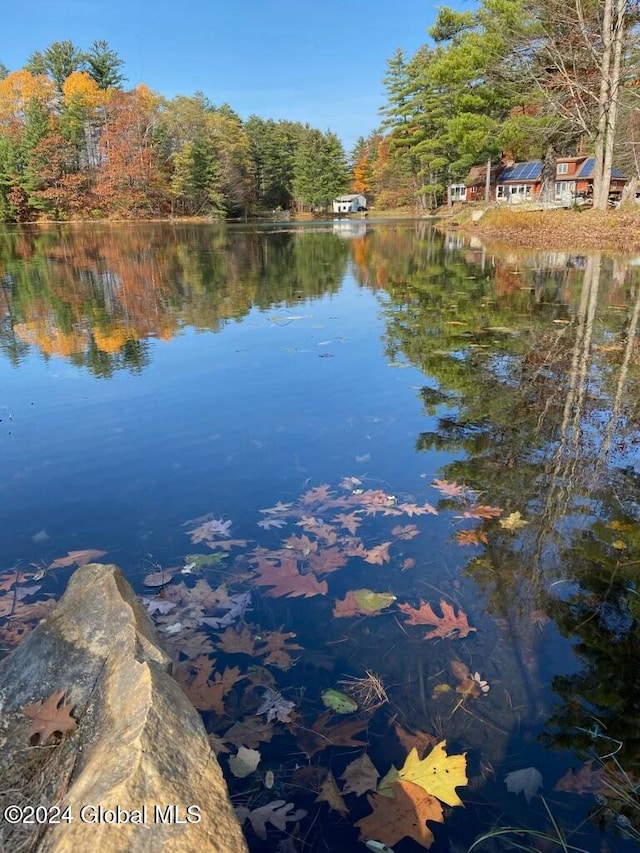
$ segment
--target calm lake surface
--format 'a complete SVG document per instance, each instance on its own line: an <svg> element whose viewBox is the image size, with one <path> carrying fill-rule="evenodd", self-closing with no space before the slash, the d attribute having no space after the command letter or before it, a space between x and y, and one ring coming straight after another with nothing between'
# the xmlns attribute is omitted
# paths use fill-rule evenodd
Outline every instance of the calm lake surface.
<svg viewBox="0 0 640 853"><path fill-rule="evenodd" d="M586 851L634 851L639 841L640 675L638 638L640 554L640 346L640 265L603 255L494 253L418 222L382 223L348 222L244 226L141 224L4 229L0 235L0 647L10 650L62 593L70 573L95 550L122 568L155 619L185 688L203 714L253 850L365 851L359 840L383 840L399 852L421 849L401 804L423 789L405 768L408 756L442 755L432 775L453 778L417 821L434 833L433 851L465 852L481 833L510 827L539 832ZM560 849L550 841L513 834L479 844L478 850ZM243 776L229 762L241 748L260 751L260 763ZM261 831L255 812L276 800L293 805ZM450 770L441 742L450 756L467 755L461 771ZM394 764L401 776L378 783Z"/></svg>

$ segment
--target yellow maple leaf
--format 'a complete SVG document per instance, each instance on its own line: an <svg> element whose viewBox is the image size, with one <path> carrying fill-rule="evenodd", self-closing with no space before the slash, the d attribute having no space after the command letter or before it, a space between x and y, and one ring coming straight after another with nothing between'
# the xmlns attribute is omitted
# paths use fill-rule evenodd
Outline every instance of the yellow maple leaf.
<svg viewBox="0 0 640 853"><path fill-rule="evenodd" d="M462 801L456 793L455 787L467 785L466 766L466 753L448 756L446 752L446 739L434 746L430 753L422 761L415 746L411 751L398 775L400 780L410 781L418 785L430 794L450 806L463 805Z"/></svg>
<svg viewBox="0 0 640 853"><path fill-rule="evenodd" d="M511 513L505 518L499 521L500 526L504 529L515 531L527 525L527 521L523 519L520 512L516 510L516 512Z"/></svg>

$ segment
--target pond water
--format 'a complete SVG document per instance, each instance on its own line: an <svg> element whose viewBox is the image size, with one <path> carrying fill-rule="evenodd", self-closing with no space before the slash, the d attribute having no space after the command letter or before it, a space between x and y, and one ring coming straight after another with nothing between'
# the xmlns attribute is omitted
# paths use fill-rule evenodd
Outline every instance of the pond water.
<svg viewBox="0 0 640 853"><path fill-rule="evenodd" d="M508 252L496 254L417 222L371 223L356 221L299 225L100 225L5 229L0 234L0 647L12 649L61 594L74 567L93 558L119 565L146 603L174 660L176 675L203 714L253 851L364 851L364 840L384 842L397 851L466 851L483 832L495 835L474 849L623 851L637 849L640 827L637 787L640 767L639 568L640 564L639 351L640 269L633 261L597 254Z"/></svg>

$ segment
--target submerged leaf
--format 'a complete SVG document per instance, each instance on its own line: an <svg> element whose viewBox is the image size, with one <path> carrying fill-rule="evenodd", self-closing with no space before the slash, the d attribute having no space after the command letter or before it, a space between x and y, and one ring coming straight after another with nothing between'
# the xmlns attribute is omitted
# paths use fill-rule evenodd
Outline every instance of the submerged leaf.
<svg viewBox="0 0 640 853"><path fill-rule="evenodd" d="M393 786L392 796L387 797L376 794L369 795L368 801L373 813L355 823L360 828L362 841L369 839L381 840L385 845L393 845L405 837L410 837L423 847L430 848L435 838L425 822L432 821L442 823L444 819L442 807L436 798L426 792L423 788L409 781L401 781Z"/></svg>
<svg viewBox="0 0 640 853"><path fill-rule="evenodd" d="M250 811L244 807L237 807L236 813L240 821L249 820L255 833L263 840L267 839L266 823L270 823L277 828L284 832L288 821L298 821L307 815L307 811L303 809L295 809L294 803L288 803L284 800L279 799Z"/></svg>
<svg viewBox="0 0 640 853"><path fill-rule="evenodd" d="M336 811L344 816L348 815L349 811L339 790L333 774L329 772L322 784L315 803L326 802L332 810Z"/></svg>
<svg viewBox="0 0 640 853"><path fill-rule="evenodd" d="M375 791L379 774L375 766L365 752L364 754L350 763L345 769L341 777L345 783L343 789L343 794L354 793L359 796L368 791Z"/></svg>
<svg viewBox="0 0 640 853"><path fill-rule="evenodd" d="M519 770L513 771L505 776L505 783L508 791L516 794L523 793L527 803L536 795L543 784L542 774L535 767L529 767Z"/></svg>
<svg viewBox="0 0 640 853"><path fill-rule="evenodd" d="M257 750L248 748L241 746L238 750L237 754L230 757L229 762L229 766L232 773L238 778L245 778L255 771L261 759L261 753Z"/></svg>
<svg viewBox="0 0 640 853"><path fill-rule="evenodd" d="M344 693L335 689L327 689L321 693L321 699L324 705L339 714L348 714L353 713L358 710L358 705L351 697Z"/></svg>
<svg viewBox="0 0 640 853"><path fill-rule="evenodd" d="M346 592L344 600L337 599L333 614L337 617L345 617L357 615L375 615L395 602L396 597L389 593L378 593L366 588Z"/></svg>

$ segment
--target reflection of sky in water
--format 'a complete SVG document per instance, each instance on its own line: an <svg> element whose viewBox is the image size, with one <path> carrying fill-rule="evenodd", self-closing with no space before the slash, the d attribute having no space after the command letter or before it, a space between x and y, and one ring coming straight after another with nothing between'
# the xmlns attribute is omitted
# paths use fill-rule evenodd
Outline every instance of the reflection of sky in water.
<svg viewBox="0 0 640 853"><path fill-rule="evenodd" d="M100 380L56 357L46 362L31 354L17 369L0 360L0 377L7 414L0 426L4 448L0 465L0 484L7 537L5 561L21 558L32 534L45 527L52 539L45 548L67 549L96 537L106 547L114 537L120 546L139 552L136 536L143 535L145 550L162 549L164 538L186 518L215 509L240 522L307 480L334 482L345 474L371 474L394 490L419 491L436 471L436 457L413 452L414 436L426 426L417 391L422 379L418 371L390 369L381 348L382 325L375 296L347 278L338 295L301 303L293 309L252 310L241 323L229 322L219 334L185 329L176 339L151 342L150 364L137 375L122 370Z"/></svg>

